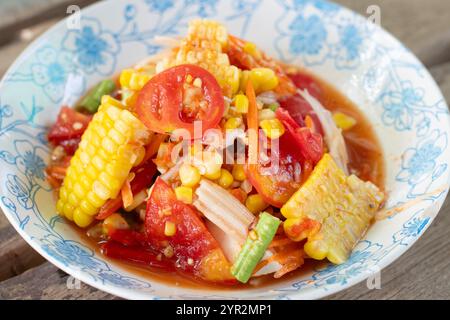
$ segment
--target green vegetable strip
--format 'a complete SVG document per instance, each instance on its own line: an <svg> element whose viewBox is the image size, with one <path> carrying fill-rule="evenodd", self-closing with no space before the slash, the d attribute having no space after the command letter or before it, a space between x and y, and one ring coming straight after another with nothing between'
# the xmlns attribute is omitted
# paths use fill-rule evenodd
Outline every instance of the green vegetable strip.
<svg viewBox="0 0 450 320"><path fill-rule="evenodd" d="M244 245L239 254L237 259L232 267L231 272L238 281L245 283L249 280L255 268L264 255L267 248L275 235L278 228L281 222L279 219L263 211L260 216L255 229L250 232Z"/></svg>
<svg viewBox="0 0 450 320"><path fill-rule="evenodd" d="M80 106L82 107L91 113L95 113L100 105L102 96L109 94L115 90L115 85L114 81L108 79L101 82L81 101Z"/></svg>
<svg viewBox="0 0 450 320"><path fill-rule="evenodd" d="M278 109L279 105L278 103L273 103L269 105L268 108L273 111L274 111L274 112Z"/></svg>

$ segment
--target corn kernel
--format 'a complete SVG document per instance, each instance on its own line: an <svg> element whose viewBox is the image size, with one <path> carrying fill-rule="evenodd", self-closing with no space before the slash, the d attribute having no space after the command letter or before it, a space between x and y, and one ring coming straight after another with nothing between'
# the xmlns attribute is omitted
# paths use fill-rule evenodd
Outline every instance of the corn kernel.
<svg viewBox="0 0 450 320"><path fill-rule="evenodd" d="M243 51L253 56L254 58L259 59L261 58L261 53L255 44L251 42L247 42L244 44Z"/></svg>
<svg viewBox="0 0 450 320"><path fill-rule="evenodd" d="M263 199L261 195L257 194L252 194L247 197L245 204L249 211L253 213L253 214L257 214L259 213L268 207L268 205Z"/></svg>
<svg viewBox="0 0 450 320"><path fill-rule="evenodd" d="M264 132L267 137L271 139L276 139L283 135L285 131L285 129L282 123L277 119L271 119L269 120L264 120L260 122L260 126Z"/></svg>
<svg viewBox="0 0 450 320"><path fill-rule="evenodd" d="M183 164L180 168L179 173L180 179L183 185L188 187L192 187L196 186L199 182L201 178L199 171L197 168L191 165L187 164Z"/></svg>
<svg viewBox="0 0 450 320"><path fill-rule="evenodd" d="M233 182L234 181L233 176L229 171L225 169L221 169L221 173L220 177L217 182L219 185L226 189L230 187Z"/></svg>
<svg viewBox="0 0 450 320"><path fill-rule="evenodd" d="M174 189L177 199L187 204L192 204L193 197L193 193L192 188L184 186L181 186Z"/></svg>
<svg viewBox="0 0 450 320"><path fill-rule="evenodd" d="M132 69L126 69L122 71L122 72L119 79L120 85L124 88L136 91L141 90L149 80L150 80L151 76L143 72L140 72L136 70Z"/></svg>
<svg viewBox="0 0 450 320"><path fill-rule="evenodd" d="M246 178L246 176L244 168L242 164L235 164L233 167L232 172L233 178L238 181L244 181Z"/></svg>
<svg viewBox="0 0 450 320"><path fill-rule="evenodd" d="M339 112L337 112L333 114L333 119L336 125L343 130L347 130L351 129L355 124L356 126L356 120L352 117L343 113Z"/></svg>
<svg viewBox="0 0 450 320"><path fill-rule="evenodd" d="M268 68L254 68L250 71L249 78L251 80L255 90L257 93L265 91L273 90L277 87L279 82L278 78L273 70Z"/></svg>
<svg viewBox="0 0 450 320"><path fill-rule="evenodd" d="M244 94L239 94L235 96L235 102L234 100L235 107L237 112L246 114L248 111L249 102L247 96L243 95Z"/></svg>
<svg viewBox="0 0 450 320"><path fill-rule="evenodd" d="M221 169L223 162L222 156L217 152L215 151L207 151L203 153L203 165L205 169L204 177L213 180L219 179L221 174Z"/></svg>
<svg viewBox="0 0 450 320"><path fill-rule="evenodd" d="M224 126L225 130L231 130L239 128L242 124L243 122L241 118L233 117L227 120Z"/></svg>
<svg viewBox="0 0 450 320"><path fill-rule="evenodd" d="M146 151L145 147L141 146L138 148L137 149L135 154L136 158L135 161L133 163L133 167L138 166L143 160L145 156L146 152Z"/></svg>
<svg viewBox="0 0 450 320"><path fill-rule="evenodd" d="M133 70L131 69L124 69L121 73L119 78L119 82L122 87L127 87L130 81Z"/></svg>
<svg viewBox="0 0 450 320"><path fill-rule="evenodd" d="M176 227L175 223L174 223L170 221L166 221L165 225L164 234L169 237L172 236L174 236L176 232Z"/></svg>
<svg viewBox="0 0 450 320"><path fill-rule="evenodd" d="M86 227L91 224L94 219L94 217L84 213L78 208L74 210L73 216L73 220L78 226L82 228Z"/></svg>

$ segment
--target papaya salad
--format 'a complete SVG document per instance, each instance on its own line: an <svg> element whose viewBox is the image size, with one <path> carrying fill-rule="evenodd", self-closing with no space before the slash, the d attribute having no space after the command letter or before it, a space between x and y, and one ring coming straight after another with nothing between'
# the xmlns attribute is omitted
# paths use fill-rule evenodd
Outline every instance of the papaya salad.
<svg viewBox="0 0 450 320"><path fill-rule="evenodd" d="M280 278L304 266L305 261L323 260L336 264L344 263L372 223L384 200L382 154L373 130L358 110L332 87L302 68L284 64L268 56L253 43L230 35L221 23L208 20L192 20L184 38L155 38L165 49L119 74L117 78L103 80L73 107L63 106L48 133L48 139L52 147L51 160L46 170L48 180L57 195L56 211L89 237L106 257L146 268L151 273L177 274L207 284L228 285L257 282L260 277Z"/></svg>

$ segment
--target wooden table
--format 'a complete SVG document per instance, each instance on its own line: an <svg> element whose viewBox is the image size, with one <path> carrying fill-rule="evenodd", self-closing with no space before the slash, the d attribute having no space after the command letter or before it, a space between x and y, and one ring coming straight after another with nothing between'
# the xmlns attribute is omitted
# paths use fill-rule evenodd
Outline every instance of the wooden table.
<svg viewBox="0 0 450 320"><path fill-rule="evenodd" d="M327 298L334 299L450 299L450 201L448 197L443 208L431 226L416 244L405 254L381 273L381 290L368 290L364 282ZM365 15L368 6L374 4L379 5L381 9L381 24L391 32L416 53L433 74L447 100L450 101L450 1L436 0L339 0L338 2ZM0 214L0 299L117 299L115 297L84 284L78 289L68 290L66 284L68 275L59 270L36 253L15 231L9 224L3 214ZM10 64L29 43L65 15L67 5L77 3L83 6L94 1L41 0L43 1L21 0L0 3L0 77L5 72Z"/></svg>

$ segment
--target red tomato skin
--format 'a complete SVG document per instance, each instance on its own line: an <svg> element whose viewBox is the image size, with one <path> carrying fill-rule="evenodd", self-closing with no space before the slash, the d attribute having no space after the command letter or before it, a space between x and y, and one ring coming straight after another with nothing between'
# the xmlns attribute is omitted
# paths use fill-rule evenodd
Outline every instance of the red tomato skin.
<svg viewBox="0 0 450 320"><path fill-rule="evenodd" d="M145 221L145 229L149 244L162 252L169 245L173 248L174 254L173 258L180 269L195 275L202 259L214 250L218 249L219 245L209 232L204 224L195 208L176 199L174 191L159 177L152 188L151 194L147 203L147 209ZM176 225L176 233L172 236L164 235L165 225L168 220Z"/></svg>
<svg viewBox="0 0 450 320"><path fill-rule="evenodd" d="M183 119L181 111L183 97L183 93L182 89L187 75L191 75L194 79L199 77L202 81L202 91L204 98L208 103L208 107L199 118L202 122L202 133L211 128L216 127L219 123L224 112L225 107L222 91L217 81L213 75L203 68L193 65L179 65L166 70L154 76L144 87L139 93L136 106L136 112L143 123L152 131L160 133L169 133L176 129L184 129L188 130L192 138L194 133L194 125L192 121L187 119Z"/></svg>
<svg viewBox="0 0 450 320"><path fill-rule="evenodd" d="M67 154L72 155L77 148L83 134L92 118L92 116L80 113L73 109L66 106L63 106L59 112L57 120L50 129L48 133L48 141L54 146L62 146L65 150Z"/></svg>
<svg viewBox="0 0 450 320"><path fill-rule="evenodd" d="M306 116L310 116L314 123L314 127L319 134L323 135L323 130L319 119L317 115L313 110L309 103L301 96L298 94L290 96L284 98L279 101L281 108L287 111L292 119L301 127L305 127L306 125L304 120Z"/></svg>
<svg viewBox="0 0 450 320"><path fill-rule="evenodd" d="M313 133L310 129L305 127L301 127L293 120L288 111L280 107L276 111L276 117L282 122L285 127L285 133L282 137L288 138L293 144L288 144L288 146L298 146L294 149L301 153L304 160L310 160L314 165L322 158L323 152L323 142L322 135L317 133ZM283 147L287 145L283 143Z"/></svg>

